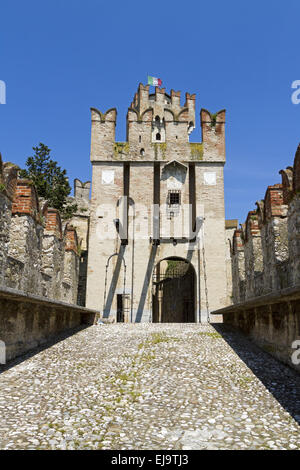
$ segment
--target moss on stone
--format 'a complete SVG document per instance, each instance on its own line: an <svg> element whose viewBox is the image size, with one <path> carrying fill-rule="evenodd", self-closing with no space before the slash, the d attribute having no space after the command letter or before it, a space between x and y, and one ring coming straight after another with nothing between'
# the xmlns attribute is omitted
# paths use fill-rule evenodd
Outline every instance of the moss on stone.
<svg viewBox="0 0 300 470"><path fill-rule="evenodd" d="M128 155L130 148L129 143L127 142L116 142L114 145L114 157L117 158L118 158L123 155Z"/></svg>
<svg viewBox="0 0 300 470"><path fill-rule="evenodd" d="M203 144L201 143L190 143L190 148L191 152L190 157L191 155L191 160L203 160Z"/></svg>
<svg viewBox="0 0 300 470"><path fill-rule="evenodd" d="M222 337L219 333L215 332L199 332L199 335L203 336L207 336L215 339L221 339Z"/></svg>
<svg viewBox="0 0 300 470"><path fill-rule="evenodd" d="M154 150L155 160L156 160L160 157L161 159L165 159L166 157L167 143L152 143L151 146L152 146Z"/></svg>

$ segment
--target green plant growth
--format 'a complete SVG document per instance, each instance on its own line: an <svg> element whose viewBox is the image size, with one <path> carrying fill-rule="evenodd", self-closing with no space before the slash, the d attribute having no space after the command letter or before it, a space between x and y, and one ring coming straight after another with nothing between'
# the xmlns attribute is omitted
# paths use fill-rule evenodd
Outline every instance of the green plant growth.
<svg viewBox="0 0 300 470"><path fill-rule="evenodd" d="M167 264L168 264L166 271L166 272L174 270L178 267L179 267L179 266L182 262L178 260L167 260Z"/></svg>
<svg viewBox="0 0 300 470"><path fill-rule="evenodd" d="M123 155L128 155L130 148L129 143L127 142L116 142L114 145L114 157L117 158L118 158Z"/></svg>
<svg viewBox="0 0 300 470"><path fill-rule="evenodd" d="M215 127L217 122L217 113L213 113L215 114L211 114L211 124L210 122L211 127Z"/></svg>
<svg viewBox="0 0 300 470"><path fill-rule="evenodd" d="M165 159L166 157L167 143L151 143L151 145L154 150L154 156L155 160L160 159L158 158Z"/></svg>
<svg viewBox="0 0 300 470"><path fill-rule="evenodd" d="M223 337L218 333L216 332L200 332L199 335L203 336L207 336L215 339L219 339Z"/></svg>
<svg viewBox="0 0 300 470"><path fill-rule="evenodd" d="M191 157L192 160L202 160L203 158L203 144L201 143L190 143Z"/></svg>

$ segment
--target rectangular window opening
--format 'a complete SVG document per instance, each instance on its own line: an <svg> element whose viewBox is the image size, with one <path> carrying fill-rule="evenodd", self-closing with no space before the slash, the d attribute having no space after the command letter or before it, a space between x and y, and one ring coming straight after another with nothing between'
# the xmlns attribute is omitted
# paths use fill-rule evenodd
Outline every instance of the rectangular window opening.
<svg viewBox="0 0 300 470"><path fill-rule="evenodd" d="M168 191L168 205L170 206L174 206L180 205L181 199L181 194L180 190L171 190L173 191Z"/></svg>

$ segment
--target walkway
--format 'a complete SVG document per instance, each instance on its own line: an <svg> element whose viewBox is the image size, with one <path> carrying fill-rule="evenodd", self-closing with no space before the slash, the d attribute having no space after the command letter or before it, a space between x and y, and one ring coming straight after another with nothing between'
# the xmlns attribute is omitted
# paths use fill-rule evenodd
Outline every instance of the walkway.
<svg viewBox="0 0 300 470"><path fill-rule="evenodd" d="M0 374L0 449L236 449L300 449L300 428L296 421L300 422L300 376L257 349L241 336L221 326L209 326L190 324L119 324L89 327L24 360Z"/></svg>

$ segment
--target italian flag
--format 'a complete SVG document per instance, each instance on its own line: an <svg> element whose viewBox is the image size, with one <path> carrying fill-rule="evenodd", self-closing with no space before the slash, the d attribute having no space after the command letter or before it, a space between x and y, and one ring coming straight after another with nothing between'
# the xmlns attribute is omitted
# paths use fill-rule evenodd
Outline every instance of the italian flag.
<svg viewBox="0 0 300 470"><path fill-rule="evenodd" d="M160 78L156 78L154 77L148 76L148 85L156 86L160 87L162 83L162 80Z"/></svg>

